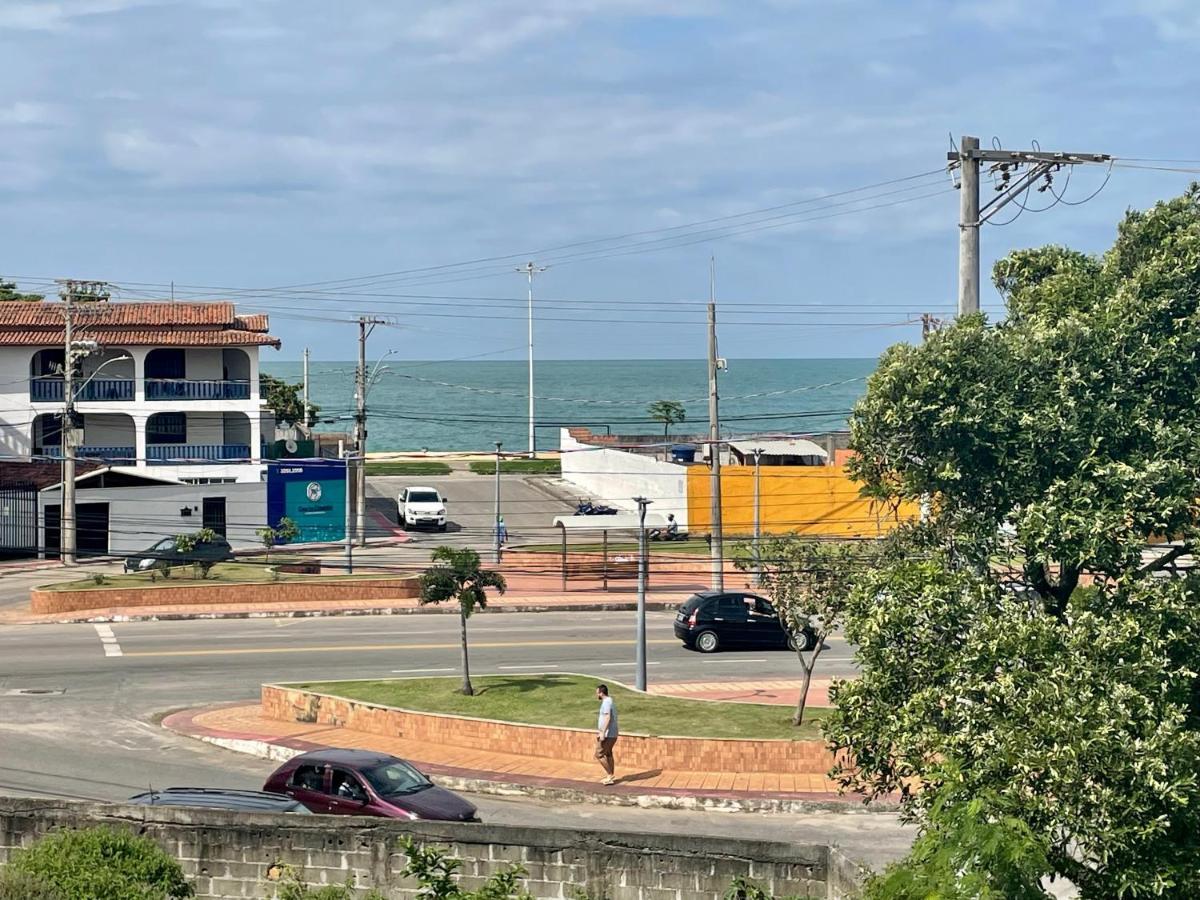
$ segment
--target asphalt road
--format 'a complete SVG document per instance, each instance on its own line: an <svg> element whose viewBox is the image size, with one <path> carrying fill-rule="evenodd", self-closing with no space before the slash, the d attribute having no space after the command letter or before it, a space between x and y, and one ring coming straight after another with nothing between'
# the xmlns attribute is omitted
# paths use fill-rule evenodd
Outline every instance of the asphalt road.
<svg viewBox="0 0 1200 900"><path fill-rule="evenodd" d="M451 674L458 670L457 621L453 615L127 623L111 626L122 655L107 655L94 625L0 627L0 792L117 800L153 786L200 785L257 788L274 765L170 734L156 724L161 715L186 706L254 698L262 681L381 677L397 674ZM648 810L472 796L487 821L731 836L810 841L836 841L866 859L879 862L902 853L912 835L889 815L836 813L778 816ZM480 614L471 620L472 662L477 674L539 671L594 673L616 682L633 679L633 613ZM704 656L684 650L671 635L671 614L653 613L648 617L649 679L663 681L795 676L797 663L787 651L743 651ZM824 675L851 672L849 647L834 638L825 655Z"/></svg>

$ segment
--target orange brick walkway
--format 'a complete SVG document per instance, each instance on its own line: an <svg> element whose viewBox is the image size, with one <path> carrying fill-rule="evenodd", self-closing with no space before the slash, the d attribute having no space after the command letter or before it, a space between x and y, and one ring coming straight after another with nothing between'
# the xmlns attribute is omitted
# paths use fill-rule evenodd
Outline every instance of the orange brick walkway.
<svg viewBox="0 0 1200 900"><path fill-rule="evenodd" d="M648 689L651 693L693 699L700 699L795 706L798 700L801 686L798 678L781 680L677 683L657 685L651 684ZM828 692L832 678L813 678L808 691L808 706L830 707Z"/></svg>
<svg viewBox="0 0 1200 900"><path fill-rule="evenodd" d="M191 736L263 742L304 751L329 746L383 751L412 761L426 772L481 780L632 794L703 796L718 798L785 798L819 800L839 799L831 780L817 775L655 770L640 772L620 771L620 743L617 747L618 784L610 788L598 784L603 772L594 760L562 759L513 755L500 750L487 752L364 733L344 728L331 728L264 718L257 703L179 712L162 723L171 730Z"/></svg>

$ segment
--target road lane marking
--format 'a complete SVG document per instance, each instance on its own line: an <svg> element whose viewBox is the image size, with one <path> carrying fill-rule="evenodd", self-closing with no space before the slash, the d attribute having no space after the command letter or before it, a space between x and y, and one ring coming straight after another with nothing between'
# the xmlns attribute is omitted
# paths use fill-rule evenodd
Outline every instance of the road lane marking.
<svg viewBox="0 0 1200 900"><path fill-rule="evenodd" d="M106 657L118 657L123 656L122 650L110 626L106 624L96 624L94 627L101 642Z"/></svg>
<svg viewBox="0 0 1200 900"><path fill-rule="evenodd" d="M446 668L419 668L395 670L391 670L392 674L427 673L450 672L457 671L452 667Z"/></svg>
<svg viewBox="0 0 1200 900"><path fill-rule="evenodd" d="M122 654L126 657L173 657L272 654L316 653L335 652L367 652L417 650L436 650L459 649L462 643L448 643L406 644L380 644L368 645L354 644L293 647L198 649L155 651L128 651ZM632 647L635 642L627 640L593 640L559 641L545 641L515 642L470 642L471 649L588 646L617 646ZM661 645L678 645L679 641L672 639L651 639L646 643Z"/></svg>
<svg viewBox="0 0 1200 900"><path fill-rule="evenodd" d="M636 662L629 663L627 662L620 662L618 663L601 663L600 667L621 667L632 668L637 666ZM661 664L658 662L646 662L645 665L650 666L656 666Z"/></svg>
<svg viewBox="0 0 1200 900"><path fill-rule="evenodd" d="M519 665L497 666L499 670L514 670L529 671L555 669L560 668L558 664L551 664L539 665L533 664L531 665Z"/></svg>

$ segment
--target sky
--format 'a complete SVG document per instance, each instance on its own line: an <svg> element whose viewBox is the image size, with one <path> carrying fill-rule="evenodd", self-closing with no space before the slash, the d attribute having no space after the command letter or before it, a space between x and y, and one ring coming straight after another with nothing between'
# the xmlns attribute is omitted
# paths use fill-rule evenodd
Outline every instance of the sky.
<svg viewBox="0 0 1200 900"><path fill-rule="evenodd" d="M973 133L987 146L1108 153L1126 160L1199 158L1200 5L1188 0L996 0L986 3L866 0L441 0L437 3L280 0L6 0L0 6L0 274L37 289L63 276L108 280L122 300L169 296L235 299L243 310L268 312L284 349L270 358L349 360L355 353L355 316L368 313L387 319L371 337L370 352L414 359L523 358L526 351L526 277L514 269L529 259L548 268L535 276L537 356L556 359L702 357L713 258L721 353L725 357L873 357L895 340L919 340L919 314L949 315L955 306L958 196L944 167L952 139ZM1098 252L1109 244L1121 213L1183 192L1190 174L1124 167L1081 169L1054 189L1074 206L1034 192L1018 220L982 231L984 267L1014 248L1054 242ZM995 315L1002 304L988 285L982 303Z"/></svg>

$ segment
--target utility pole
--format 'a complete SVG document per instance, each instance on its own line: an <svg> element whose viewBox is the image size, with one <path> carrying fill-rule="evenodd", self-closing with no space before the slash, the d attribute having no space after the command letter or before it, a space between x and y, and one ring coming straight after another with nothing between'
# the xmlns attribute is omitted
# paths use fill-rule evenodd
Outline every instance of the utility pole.
<svg viewBox="0 0 1200 900"><path fill-rule="evenodd" d="M528 282L528 436L528 458L536 458L536 444L534 411L535 407L534 392L534 341L533 318L533 275L546 271L547 266L537 266L531 261L524 266L517 267L516 272L527 274Z"/></svg>
<svg viewBox="0 0 1200 900"><path fill-rule="evenodd" d="M636 658L635 689L645 692L647 688L646 612L647 566L647 538L645 524L647 507L651 502L643 496L633 498L638 507L639 521L639 550L637 606Z"/></svg>
<svg viewBox="0 0 1200 900"><path fill-rule="evenodd" d="M709 401L710 507L711 528L710 551L712 565L711 584L712 590L723 591L723 529L722 518L720 441L717 374L724 361L717 357L715 289L715 259L710 259L710 300L708 306L708 367Z"/></svg>
<svg viewBox="0 0 1200 900"><path fill-rule="evenodd" d="M958 315L962 316L978 312L980 307L980 227L1005 206L1016 199L1038 181L1044 181L1037 191L1052 190L1053 174L1066 166L1111 163L1113 158L1107 154L1062 152L1033 150L980 149L979 138L971 136L962 136L959 149L947 153L949 168L960 168L959 272ZM989 173L999 180L994 187L998 195L982 207L980 201L980 178L982 164L987 164Z"/></svg>
<svg viewBox="0 0 1200 900"><path fill-rule="evenodd" d="M930 336L942 327L943 321L929 313L925 313L921 315L922 333L922 340L928 340Z"/></svg>
<svg viewBox="0 0 1200 900"><path fill-rule="evenodd" d="M303 431L306 437L309 433L310 428L309 377L309 371L310 349L305 347L303 353L303 390L302 394L303 400Z"/></svg>
<svg viewBox="0 0 1200 900"><path fill-rule="evenodd" d="M376 325L383 324L383 319L362 316L358 318L359 334L358 363L356 371L356 398L355 471L356 539L359 546L365 546L365 536L366 486L365 471L367 431L367 410L366 405L367 383L366 360L366 342Z"/></svg>
<svg viewBox="0 0 1200 900"><path fill-rule="evenodd" d="M62 565L73 566L77 561L76 470L76 426L74 372L76 360L96 348L95 343L88 347L75 347L74 330L75 300L106 301L109 297L107 282L99 281L85 281L70 279L58 279L64 315L64 411L61 429L63 462L60 519L60 553Z"/></svg>
<svg viewBox="0 0 1200 900"><path fill-rule="evenodd" d="M347 574L353 574L353 535L354 513L355 506L352 488L354 484L353 473L351 466L352 456L350 451L343 451L343 459L345 466L345 516L344 549Z"/></svg>
<svg viewBox="0 0 1200 900"><path fill-rule="evenodd" d="M755 448L753 451L755 463L754 476L754 508L753 537L754 553L756 564L756 583L761 585L763 576L760 548L761 526L760 460L763 452L762 448Z"/></svg>
<svg viewBox="0 0 1200 900"><path fill-rule="evenodd" d="M494 564L500 565L502 549L500 530L501 516L500 512L501 494L500 467L502 442L495 441L496 452L494 482L494 534L493 538L494 556Z"/></svg>

